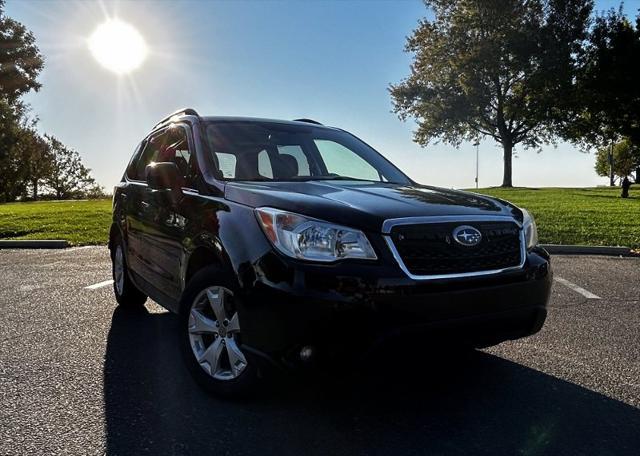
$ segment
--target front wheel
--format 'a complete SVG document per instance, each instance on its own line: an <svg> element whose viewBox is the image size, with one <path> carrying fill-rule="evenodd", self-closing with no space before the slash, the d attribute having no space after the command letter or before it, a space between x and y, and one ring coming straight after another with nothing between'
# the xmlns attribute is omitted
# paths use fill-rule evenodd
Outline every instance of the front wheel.
<svg viewBox="0 0 640 456"><path fill-rule="evenodd" d="M258 378L258 372L256 364L242 348L242 335L241 324L236 305L232 277L218 267L208 267L197 273L189 283L181 301L181 324L183 355L188 368L198 383L212 393L225 396L235 396L249 393L255 388Z"/></svg>

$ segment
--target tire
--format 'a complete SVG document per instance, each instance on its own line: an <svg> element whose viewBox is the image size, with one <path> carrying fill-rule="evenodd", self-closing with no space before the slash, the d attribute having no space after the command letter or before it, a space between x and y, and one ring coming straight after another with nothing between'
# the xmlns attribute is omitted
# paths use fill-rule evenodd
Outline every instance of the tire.
<svg viewBox="0 0 640 456"><path fill-rule="evenodd" d="M256 391L259 383L258 360L242 349L242 334L240 328L240 321L234 300L234 291L237 291L236 281L233 275L217 266L210 266L198 271L188 283L180 303L180 343L185 364L197 383L207 391L218 396L229 397L245 396Z"/></svg>
<svg viewBox="0 0 640 456"><path fill-rule="evenodd" d="M114 247L111 252L112 266L113 288L116 300L121 307L126 308L138 308L143 306L148 297L134 285L130 278L124 250L124 245L121 238L117 238L114 243Z"/></svg>

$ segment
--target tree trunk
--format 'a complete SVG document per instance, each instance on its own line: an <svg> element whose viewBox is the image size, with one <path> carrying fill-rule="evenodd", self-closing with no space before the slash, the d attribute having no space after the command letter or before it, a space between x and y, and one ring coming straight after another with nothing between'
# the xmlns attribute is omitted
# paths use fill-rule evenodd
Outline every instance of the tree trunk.
<svg viewBox="0 0 640 456"><path fill-rule="evenodd" d="M513 145L508 141L503 141L504 161L504 170L502 187L512 187L512 165Z"/></svg>
<svg viewBox="0 0 640 456"><path fill-rule="evenodd" d="M33 199L36 200L38 199L38 180L34 180L32 184L33 184Z"/></svg>
<svg viewBox="0 0 640 456"><path fill-rule="evenodd" d="M611 142L608 156L609 166L609 172L610 186L613 187L615 186L614 162L613 153L613 142Z"/></svg>

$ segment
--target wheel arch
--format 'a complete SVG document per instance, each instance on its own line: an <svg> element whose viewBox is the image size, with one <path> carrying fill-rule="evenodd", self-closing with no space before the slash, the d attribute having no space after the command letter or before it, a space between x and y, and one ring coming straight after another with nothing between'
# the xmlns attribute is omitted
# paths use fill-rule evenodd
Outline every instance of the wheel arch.
<svg viewBox="0 0 640 456"><path fill-rule="evenodd" d="M113 250L114 244L114 240L118 237L123 238L123 234L121 229L119 225L117 223L113 222L110 227L108 243L108 248L109 250Z"/></svg>
<svg viewBox="0 0 640 456"><path fill-rule="evenodd" d="M223 265L224 263L217 252L210 248L205 246L198 246L189 255L184 269L183 278L183 289L185 288L191 278L200 270L208 266L215 265Z"/></svg>

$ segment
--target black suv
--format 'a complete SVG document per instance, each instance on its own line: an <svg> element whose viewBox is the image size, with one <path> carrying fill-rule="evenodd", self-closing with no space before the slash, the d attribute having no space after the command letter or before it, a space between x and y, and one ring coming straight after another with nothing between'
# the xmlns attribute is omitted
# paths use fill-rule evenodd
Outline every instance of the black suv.
<svg viewBox="0 0 640 456"><path fill-rule="evenodd" d="M187 363L195 378L215 393L230 394L250 390L270 365L287 366L332 363L374 352L373 348L393 344L417 346L433 342L470 347L484 347L537 333L544 323L552 280L549 255L537 245L537 230L530 213L507 202L467 192L447 190L417 184L367 144L346 131L305 119L292 121L223 117L201 117L192 109L183 109L159 122L137 148L120 183L115 188L109 246L113 264L114 291L121 306L141 306L148 297L182 318L179 333Z"/></svg>

